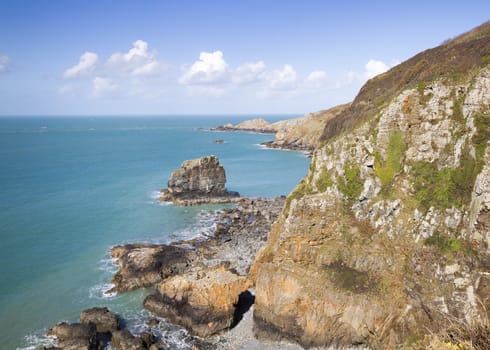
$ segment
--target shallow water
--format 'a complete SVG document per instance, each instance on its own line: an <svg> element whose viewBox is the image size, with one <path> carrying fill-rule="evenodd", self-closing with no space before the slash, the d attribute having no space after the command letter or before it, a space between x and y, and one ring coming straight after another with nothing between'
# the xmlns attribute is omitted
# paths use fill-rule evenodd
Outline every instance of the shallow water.
<svg viewBox="0 0 490 350"><path fill-rule="evenodd" d="M147 315L141 308L142 299L149 292L144 290L106 297L103 292L110 287L110 279L115 270L108 252L112 245L136 241L161 242L213 233L213 211L222 206L179 207L158 203L154 193L164 186L171 172L185 160L211 154L217 155L225 167L228 180L227 187L246 196L275 196L289 193L306 173L309 160L300 152L262 149L259 145L273 136L245 133L220 133L196 130L230 122L239 122L239 118L188 117L184 118L100 118L0 118L0 261L3 271L0 287L0 329L2 345L5 349L28 348L39 344L47 327L62 320L75 321L83 309L97 305L105 305L128 319L128 324L136 330ZM186 337L174 329L162 327L178 338ZM214 144L214 139L225 139L225 144Z"/></svg>

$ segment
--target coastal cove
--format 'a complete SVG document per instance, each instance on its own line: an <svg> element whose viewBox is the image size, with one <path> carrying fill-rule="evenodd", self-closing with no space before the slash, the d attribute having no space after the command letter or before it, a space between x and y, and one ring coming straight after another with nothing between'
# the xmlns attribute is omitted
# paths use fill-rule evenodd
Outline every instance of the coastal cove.
<svg viewBox="0 0 490 350"><path fill-rule="evenodd" d="M209 211L224 207L219 205L179 207L159 203L154 194L165 186L170 173L185 160L211 154L217 155L226 170L228 188L248 197L270 197L288 194L307 171L309 160L300 152L263 149L259 144L271 140L271 135L244 133L220 133L204 131L211 127L230 122L237 123L251 116L230 118L198 117L150 117L119 118L91 117L55 118L0 118L0 161L2 165L0 196L1 247L0 262L6 268L0 290L2 345L7 349L35 349L48 327L62 320L74 321L83 309L98 305L106 306L126 319L131 329L138 329L141 318L149 314L142 309L142 302L148 291L143 290L107 297L102 293L110 287L110 280L115 269L109 256L110 246L131 242L165 243L173 240L190 238L211 231L214 217ZM273 121L286 118L278 116L266 119ZM215 143L215 139L224 139L223 143Z"/></svg>

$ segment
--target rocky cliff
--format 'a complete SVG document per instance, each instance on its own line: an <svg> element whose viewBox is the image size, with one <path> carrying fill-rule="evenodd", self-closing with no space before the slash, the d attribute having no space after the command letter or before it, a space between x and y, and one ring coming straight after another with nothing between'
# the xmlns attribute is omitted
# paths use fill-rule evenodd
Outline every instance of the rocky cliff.
<svg viewBox="0 0 490 350"><path fill-rule="evenodd" d="M251 272L256 292L254 318L256 335L260 337L285 338L307 346L334 344L366 344L375 349L392 349L421 340L424 334L454 327L487 327L490 305L490 75L490 23L448 43L417 56L368 83L362 88L354 103L327 123L323 135L323 144L316 149L308 174L288 197L281 216L273 227L266 247L258 256Z"/></svg>
<svg viewBox="0 0 490 350"><path fill-rule="evenodd" d="M248 120L235 125L229 124L210 129L216 131L241 131L263 133L271 133L275 134L275 140L263 143L267 147L271 148L301 150L311 152L319 145L319 141L322 135L322 132L328 121L332 119L349 106L349 104L344 104L329 109L311 113L305 115L297 118L282 120L274 123L270 123L265 120L260 118Z"/></svg>
<svg viewBox="0 0 490 350"><path fill-rule="evenodd" d="M168 188L161 191L160 201L171 201L177 205L190 205L208 203L226 203L239 200L239 194L236 192L230 192L225 188L226 178L225 171L223 167L219 162L218 158L214 156L207 156L197 159L187 160L182 163L181 168L174 171L168 181Z"/></svg>

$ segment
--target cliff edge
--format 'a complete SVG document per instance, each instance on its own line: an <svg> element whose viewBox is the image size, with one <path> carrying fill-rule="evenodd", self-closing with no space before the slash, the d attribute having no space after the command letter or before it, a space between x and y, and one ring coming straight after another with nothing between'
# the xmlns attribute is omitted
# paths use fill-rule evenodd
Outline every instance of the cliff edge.
<svg viewBox="0 0 490 350"><path fill-rule="evenodd" d="M351 105L327 123L323 133L323 143L314 153L308 174L288 197L280 218L273 226L266 248L259 253L250 275L255 283L254 330L258 338L289 339L304 346L365 344L374 349L393 349L428 340L425 334L445 331L447 342L453 341L473 349L487 349L490 341L488 322L490 306L490 28L488 23L439 47L420 54L367 83Z"/></svg>

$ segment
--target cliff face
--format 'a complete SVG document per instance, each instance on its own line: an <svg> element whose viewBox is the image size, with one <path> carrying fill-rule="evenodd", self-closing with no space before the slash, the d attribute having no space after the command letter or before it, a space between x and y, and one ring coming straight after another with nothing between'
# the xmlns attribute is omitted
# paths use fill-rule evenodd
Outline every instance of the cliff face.
<svg viewBox="0 0 490 350"><path fill-rule="evenodd" d="M272 228L267 247L257 257L251 276L255 281L256 298L254 315L256 335L275 338L284 337L306 346L329 344L367 344L377 349L392 349L430 331L436 332L455 322L477 323L487 317L490 304L490 97L489 35L475 36L471 52L479 52L478 64L454 77L446 76L390 91L389 97L374 110L367 109L345 120L340 129L327 124L323 146L316 149L308 174L289 196L280 218ZM468 37L460 37L451 44L445 44L443 51L468 42ZM356 100L374 92L365 90L368 82ZM395 79L387 73L381 79ZM348 116L349 108L339 115Z"/></svg>

